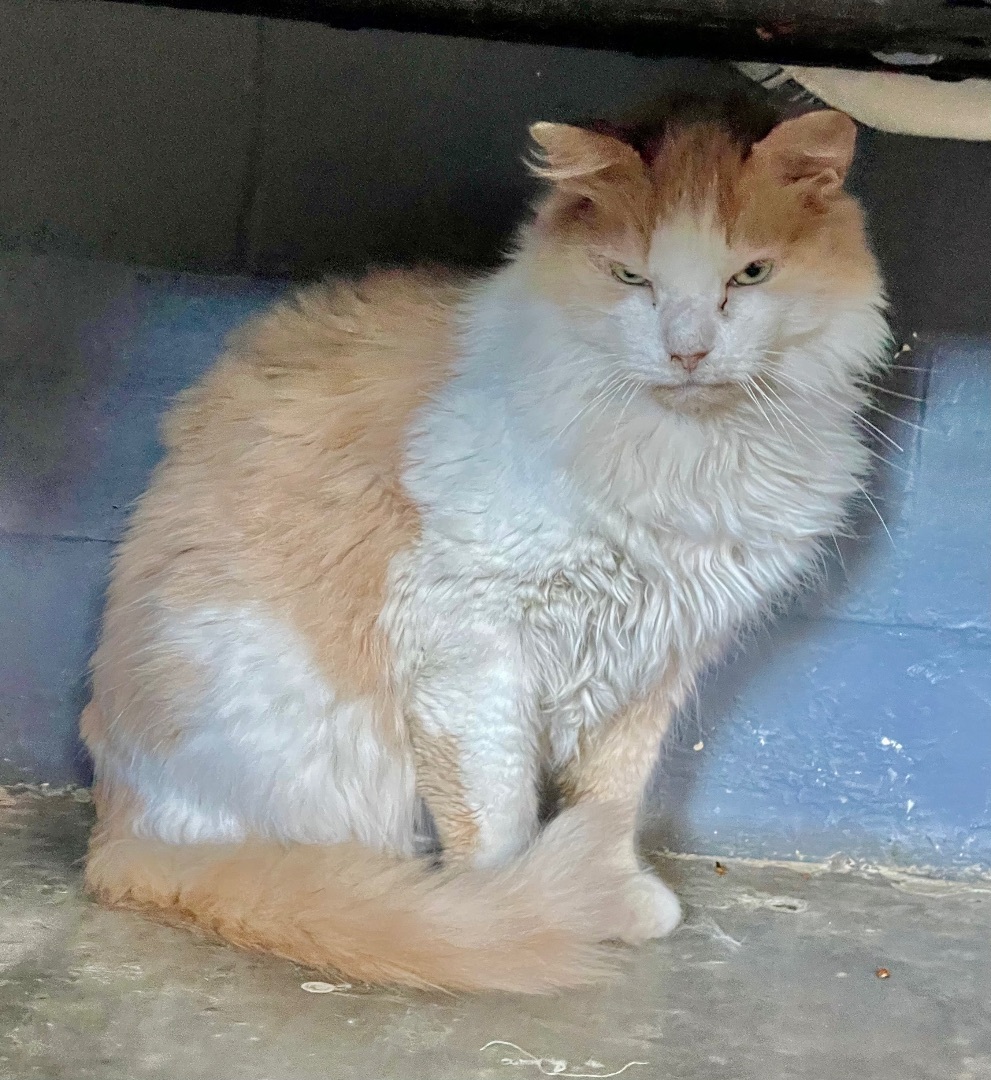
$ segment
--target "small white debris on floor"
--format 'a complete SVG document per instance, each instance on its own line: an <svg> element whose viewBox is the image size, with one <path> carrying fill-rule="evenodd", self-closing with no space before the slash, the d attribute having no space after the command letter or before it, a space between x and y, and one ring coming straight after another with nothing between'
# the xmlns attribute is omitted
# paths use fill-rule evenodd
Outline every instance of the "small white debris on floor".
<svg viewBox="0 0 991 1080"><path fill-rule="evenodd" d="M712 919L708 917L703 917L693 922L683 924L682 931L698 933L724 946L731 952L735 952L742 947L744 941L734 938L728 934Z"/></svg>
<svg viewBox="0 0 991 1080"><path fill-rule="evenodd" d="M704 746L704 741L700 740L693 746L693 750L697 752L703 750Z"/></svg>
<svg viewBox="0 0 991 1080"><path fill-rule="evenodd" d="M505 1057L501 1059L501 1064L508 1066L519 1066L536 1065L541 1075L560 1077L566 1080L604 1080L621 1075L633 1066L648 1066L649 1062L631 1061L614 1071L585 1073L568 1071L568 1062L563 1059L538 1057L514 1043L503 1040L492 1040L480 1048L480 1053L494 1046L508 1047L523 1056L519 1058ZM600 1062L589 1059L583 1067L594 1068L605 1068Z"/></svg>
<svg viewBox="0 0 991 1080"><path fill-rule="evenodd" d="M333 984L320 981L309 981L301 984L301 989L309 993L318 994L324 994L352 990L352 984L348 983Z"/></svg>
<svg viewBox="0 0 991 1080"><path fill-rule="evenodd" d="M746 907L757 908L764 908L776 911L791 913L802 913L808 910L808 902L802 899L789 896L773 895L760 895L744 893L736 896L732 899L738 904Z"/></svg>

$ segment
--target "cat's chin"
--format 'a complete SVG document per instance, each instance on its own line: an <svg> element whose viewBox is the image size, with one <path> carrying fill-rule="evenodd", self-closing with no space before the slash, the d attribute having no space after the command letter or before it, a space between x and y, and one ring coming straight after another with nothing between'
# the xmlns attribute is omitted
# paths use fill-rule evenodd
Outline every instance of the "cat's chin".
<svg viewBox="0 0 991 1080"><path fill-rule="evenodd" d="M650 396L659 404L668 409L695 416L702 416L728 412L736 408L746 400L746 393L742 383L735 381L727 381L714 383L688 382L672 386L656 385L649 387Z"/></svg>

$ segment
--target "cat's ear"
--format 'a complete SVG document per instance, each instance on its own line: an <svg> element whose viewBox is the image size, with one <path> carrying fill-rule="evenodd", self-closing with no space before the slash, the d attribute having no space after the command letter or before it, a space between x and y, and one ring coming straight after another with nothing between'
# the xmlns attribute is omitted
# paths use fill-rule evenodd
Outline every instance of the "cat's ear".
<svg viewBox="0 0 991 1080"><path fill-rule="evenodd" d="M780 184L801 184L813 195L821 199L826 198L840 190L853 159L856 139L856 124L846 114L833 110L822 110L808 113L780 123L761 141L755 144L750 152L752 161L767 168Z"/></svg>
<svg viewBox="0 0 991 1080"><path fill-rule="evenodd" d="M541 122L531 125L530 134L539 149L530 165L531 171L540 178L562 185L582 184L590 179L617 167L641 169L641 159L634 149L619 139L597 131L560 123Z"/></svg>

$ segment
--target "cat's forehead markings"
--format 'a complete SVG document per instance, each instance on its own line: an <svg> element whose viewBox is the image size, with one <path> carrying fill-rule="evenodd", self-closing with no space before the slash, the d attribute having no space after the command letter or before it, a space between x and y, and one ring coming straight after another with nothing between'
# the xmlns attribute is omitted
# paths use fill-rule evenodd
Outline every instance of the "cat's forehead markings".
<svg viewBox="0 0 991 1080"><path fill-rule="evenodd" d="M729 253L725 228L714 206L697 207L684 202L673 211L663 214L658 219L651 239L648 260L650 274L659 284L676 283L680 288L693 291L706 289L723 276Z"/></svg>

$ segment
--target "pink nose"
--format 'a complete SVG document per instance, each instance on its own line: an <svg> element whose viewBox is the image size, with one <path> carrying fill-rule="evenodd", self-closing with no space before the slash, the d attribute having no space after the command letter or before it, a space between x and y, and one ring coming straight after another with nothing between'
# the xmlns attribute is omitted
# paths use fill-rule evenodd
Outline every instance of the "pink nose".
<svg viewBox="0 0 991 1080"><path fill-rule="evenodd" d="M671 354L671 360L682 367L688 374L693 373L700 363L708 354L708 350L689 354Z"/></svg>

